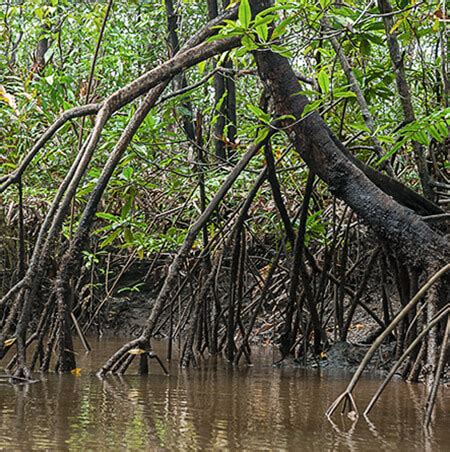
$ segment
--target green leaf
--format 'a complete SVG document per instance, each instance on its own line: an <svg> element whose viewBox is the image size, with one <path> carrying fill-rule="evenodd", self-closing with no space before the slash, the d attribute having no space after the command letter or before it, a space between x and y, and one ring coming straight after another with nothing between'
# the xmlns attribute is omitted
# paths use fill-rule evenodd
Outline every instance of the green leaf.
<svg viewBox="0 0 450 452"><path fill-rule="evenodd" d="M198 69L200 74L203 74L205 70L206 64L206 60L203 61L199 63L198 64Z"/></svg>
<svg viewBox="0 0 450 452"><path fill-rule="evenodd" d="M438 130L432 125L430 125L427 130L427 131L435 140L439 142L441 140L441 136Z"/></svg>
<svg viewBox="0 0 450 452"><path fill-rule="evenodd" d="M247 106L257 118L266 122L270 121L270 115L263 111L263 110L256 106L251 104L247 104Z"/></svg>
<svg viewBox="0 0 450 452"><path fill-rule="evenodd" d="M329 93L330 89L330 81L328 75L324 69L323 69L319 72L318 77L318 82L321 89L323 93Z"/></svg>
<svg viewBox="0 0 450 452"><path fill-rule="evenodd" d="M36 15L41 21L43 18L45 13L43 9L44 8L38 8L34 11Z"/></svg>
<svg viewBox="0 0 450 452"><path fill-rule="evenodd" d="M326 8L331 4L331 0L319 0L319 3L323 10L324 9Z"/></svg>
<svg viewBox="0 0 450 452"><path fill-rule="evenodd" d="M392 27L389 32L390 36L391 35L401 26L401 24L405 21L406 17L401 17Z"/></svg>
<svg viewBox="0 0 450 452"><path fill-rule="evenodd" d="M108 237L100 243L100 248L104 248L110 244L120 235L121 231L122 230L118 229L110 233Z"/></svg>
<svg viewBox="0 0 450 452"><path fill-rule="evenodd" d="M316 110L321 106L322 102L321 98L306 105L302 113L302 115L303 117L312 112Z"/></svg>
<svg viewBox="0 0 450 452"><path fill-rule="evenodd" d="M266 23L262 24L257 26L255 26L255 30L260 39L264 42L267 41L268 37L268 27Z"/></svg>
<svg viewBox="0 0 450 452"><path fill-rule="evenodd" d="M291 120L295 120L296 119L294 115L286 114L287 115L283 115L276 117L277 121L287 120L287 119Z"/></svg>
<svg viewBox="0 0 450 452"><path fill-rule="evenodd" d="M429 140L427 135L424 130L419 130L412 136L413 140L414 140L425 146L426 146L429 144Z"/></svg>
<svg viewBox="0 0 450 452"><path fill-rule="evenodd" d="M291 16L279 23L275 28L273 32L271 37L272 39L273 40L283 35L286 31L288 24L293 21L293 17Z"/></svg>
<svg viewBox="0 0 450 452"><path fill-rule="evenodd" d="M394 139L390 136L387 136L381 135L377 137L380 142L383 143L392 144L394 143Z"/></svg>
<svg viewBox="0 0 450 452"><path fill-rule="evenodd" d="M254 42L248 35L244 35L241 40L241 42L243 46L248 51L256 50L258 47Z"/></svg>
<svg viewBox="0 0 450 452"><path fill-rule="evenodd" d="M243 28L248 28L251 20L251 11L250 7L249 2L248 0L241 0L239 7L238 14L238 18Z"/></svg>
<svg viewBox="0 0 450 452"><path fill-rule="evenodd" d="M369 40L363 39L362 39L360 43L360 49L362 54L366 56L369 56L371 53L371 45Z"/></svg>
<svg viewBox="0 0 450 452"><path fill-rule="evenodd" d="M261 129L260 129L256 138L255 142L256 144L260 143L265 140L269 132L269 129L265 127Z"/></svg>
<svg viewBox="0 0 450 452"><path fill-rule="evenodd" d="M128 166L124 168L122 174L125 179L129 181L130 181L133 175L134 171L134 169L133 168Z"/></svg>
<svg viewBox="0 0 450 452"><path fill-rule="evenodd" d="M355 124L351 124L348 126L355 130L359 131L363 131L369 134L369 135L372 133L370 129L363 123L353 123Z"/></svg>
<svg viewBox="0 0 450 452"><path fill-rule="evenodd" d="M131 244L133 242L134 236L132 232L129 228L126 228L124 234L125 241L129 244Z"/></svg>
<svg viewBox="0 0 450 452"><path fill-rule="evenodd" d="M350 91L342 91L338 92L334 92L334 97L339 98L356 98L356 94L354 92Z"/></svg>
<svg viewBox="0 0 450 452"><path fill-rule="evenodd" d="M128 196L125 203L122 208L121 211L120 218L122 219L126 219L130 212L133 204L134 198L134 196Z"/></svg>
<svg viewBox="0 0 450 452"><path fill-rule="evenodd" d="M44 60L46 64L50 61L53 56L55 49L56 48L52 47L45 53L44 58Z"/></svg>
<svg viewBox="0 0 450 452"><path fill-rule="evenodd" d="M272 15L261 16L261 13L259 13L256 17L254 22L254 26L257 27L261 25L267 25L272 22L276 18L274 17L276 16Z"/></svg>
<svg viewBox="0 0 450 452"><path fill-rule="evenodd" d="M400 140L402 141L397 142L389 151L376 162L377 165L381 164L383 162L389 158L393 155L405 144L405 140Z"/></svg>
<svg viewBox="0 0 450 452"><path fill-rule="evenodd" d="M111 221L112 222L116 222L120 219L118 217L112 214L105 212L97 212L96 215L99 218Z"/></svg>
<svg viewBox="0 0 450 452"><path fill-rule="evenodd" d="M449 131L445 122L446 121L439 121L435 123L435 125L439 132L441 136L441 140L438 141L441 141L446 138L449 134Z"/></svg>
<svg viewBox="0 0 450 452"><path fill-rule="evenodd" d="M283 46L276 45L272 45L271 48L273 51L287 58L291 58L292 57L292 53L287 47Z"/></svg>

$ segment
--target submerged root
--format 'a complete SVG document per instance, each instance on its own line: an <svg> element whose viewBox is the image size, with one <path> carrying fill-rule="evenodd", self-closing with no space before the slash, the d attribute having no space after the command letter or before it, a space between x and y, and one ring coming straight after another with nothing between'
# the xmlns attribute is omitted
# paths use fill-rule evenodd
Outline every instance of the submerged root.
<svg viewBox="0 0 450 452"><path fill-rule="evenodd" d="M345 414L346 408L348 411L347 415L350 419L355 420L359 417L359 412L355 401L353 396L351 392L347 391L339 396L328 409L325 414L329 419L342 403L342 407L341 414Z"/></svg>
<svg viewBox="0 0 450 452"><path fill-rule="evenodd" d="M140 356L140 374L143 375L148 373L148 359L155 359L158 363L166 375L170 374L157 354L151 350L150 344L148 339L141 337L140 338L130 341L119 349L102 367L96 375L100 378L104 378L109 373L114 373L120 375L124 374L133 361L136 356Z"/></svg>
<svg viewBox="0 0 450 452"><path fill-rule="evenodd" d="M421 332L416 338L409 346L391 369L390 371L367 406L364 412L364 415L367 416L396 372L408 356L420 342L426 334L440 322L443 318L447 317L450 311L450 308L446 308L431 321ZM438 382L442 371L442 365L440 371L436 373L434 383ZM444 339L444 343L442 345L442 353L446 349L445 338Z"/></svg>
<svg viewBox="0 0 450 452"><path fill-rule="evenodd" d="M427 402L426 406L426 410L424 422L424 426L428 427L431 421L434 407L436 401L437 391L439 384L443 371L445 363L448 358L449 353L450 319L450 307L447 310L447 322L441 347L441 350L435 374L433 383Z"/></svg>
<svg viewBox="0 0 450 452"><path fill-rule="evenodd" d="M345 391L336 399L326 412L327 417L331 417L342 401L353 401L352 393L358 382L365 368L374 354L386 337L390 335L398 324L403 320L412 309L416 305L429 289L434 284L450 269L450 264L447 264L433 275L422 287L411 300L397 315L383 332L371 346L347 387ZM447 305L435 321L430 323L424 330L423 334L420 338L433 328L441 318L448 314L450 307ZM399 361L403 361L410 352L417 344L419 340L416 339ZM367 414L370 410L379 395L378 392L364 413ZM388 376L390 380L398 365L396 365ZM380 388L379 393L383 390L385 385Z"/></svg>

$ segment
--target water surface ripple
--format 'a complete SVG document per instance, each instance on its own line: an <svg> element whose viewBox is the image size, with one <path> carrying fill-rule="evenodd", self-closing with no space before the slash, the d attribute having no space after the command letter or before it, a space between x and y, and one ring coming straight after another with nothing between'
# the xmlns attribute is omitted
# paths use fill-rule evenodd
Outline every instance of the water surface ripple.
<svg viewBox="0 0 450 452"><path fill-rule="evenodd" d="M278 369L271 366L274 358L270 350L260 348L253 355L255 366L233 369L221 360L208 359L198 368L180 371L175 361L169 366L171 374L166 377L152 361L150 376L129 375L99 380L93 373L105 359L122 344L123 340L109 339L92 343L95 351L88 355L78 354L81 376L47 374L39 384L18 386L0 383L0 450L114 450L258 450L329 451L450 451L450 390L445 387L440 388L435 418L430 433L426 435L422 428L422 386L393 381L371 415L370 423L361 418L355 425L348 419L337 414L332 425L322 413L347 384L350 375L297 369ZM367 376L360 382L356 392L357 403L362 407L380 383L380 378ZM166 344L161 343L156 346L163 356Z"/></svg>

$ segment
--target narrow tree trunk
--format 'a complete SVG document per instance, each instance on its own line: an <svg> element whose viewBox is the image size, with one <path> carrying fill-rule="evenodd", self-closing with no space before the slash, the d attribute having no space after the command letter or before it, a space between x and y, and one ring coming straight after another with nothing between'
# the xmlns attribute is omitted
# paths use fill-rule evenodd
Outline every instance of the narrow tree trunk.
<svg viewBox="0 0 450 452"><path fill-rule="evenodd" d="M397 88L405 120L408 123L415 121L415 115L404 65L404 60L396 34L395 29L393 32L394 22L392 14L393 10L389 0L378 0L378 4L381 14L382 12L390 56L396 79ZM419 175L421 182L424 194L427 199L434 200L435 195L432 188L431 181L426 162L425 155L425 149L420 143L413 141L412 145Z"/></svg>

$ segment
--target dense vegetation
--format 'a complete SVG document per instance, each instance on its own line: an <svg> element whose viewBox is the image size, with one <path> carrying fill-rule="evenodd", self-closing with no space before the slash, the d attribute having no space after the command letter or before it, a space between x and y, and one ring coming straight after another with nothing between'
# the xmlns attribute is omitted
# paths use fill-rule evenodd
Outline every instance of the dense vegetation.
<svg viewBox="0 0 450 452"><path fill-rule="evenodd" d="M142 331L111 358L99 373L124 372L138 354L141 372L147 372L147 360L154 357L149 340L156 334L183 338L181 363L187 367L204 353L222 353L230 362L251 361L250 342L263 336L280 349L282 360L324 360L329 347L365 329L368 343L378 336L367 356L367 361L384 339L395 344L393 354L405 379L425 379L430 390L427 404L431 413L438 381L448 365L449 308L448 295L448 232L450 121L449 96L447 14L445 2L437 1L299 1L178 1L7 1L1 8L2 57L0 61L0 169L1 288L1 357L17 345L17 353L8 365L15 377L28 379L36 367L66 372L76 369L71 335L93 331L112 296L159 290ZM352 392L359 370L341 399L353 403ZM26 360L26 347L34 342L33 355Z"/></svg>

